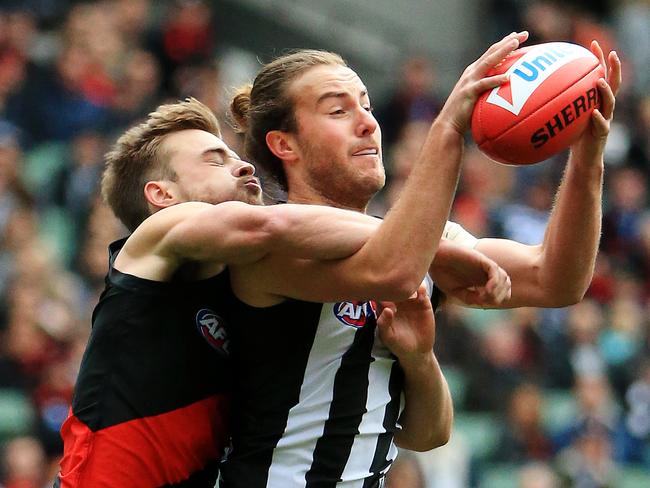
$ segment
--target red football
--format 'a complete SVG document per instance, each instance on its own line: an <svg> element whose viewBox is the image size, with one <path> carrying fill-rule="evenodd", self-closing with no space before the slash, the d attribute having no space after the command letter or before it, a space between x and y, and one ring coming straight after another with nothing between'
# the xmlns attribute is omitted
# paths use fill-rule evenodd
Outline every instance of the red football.
<svg viewBox="0 0 650 488"><path fill-rule="evenodd" d="M472 117L472 135L479 148L488 156L498 162L515 165L532 164L546 159L570 146L587 126L592 111L600 105L600 96L596 85L597 79L604 77L604 70L596 56L582 46L563 42L553 42L525 47L515 51L489 74L494 75L508 72L510 76L509 82L482 94L476 103Z"/></svg>

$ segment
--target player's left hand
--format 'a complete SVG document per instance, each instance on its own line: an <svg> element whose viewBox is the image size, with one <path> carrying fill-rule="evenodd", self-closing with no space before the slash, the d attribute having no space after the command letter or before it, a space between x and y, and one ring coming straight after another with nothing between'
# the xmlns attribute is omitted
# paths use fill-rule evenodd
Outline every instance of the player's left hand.
<svg viewBox="0 0 650 488"><path fill-rule="evenodd" d="M582 157L591 157L602 156L609 133L615 106L615 98L621 85L622 77L621 62L615 50L610 52L606 60L598 41L591 41L591 51L599 60L605 71L605 77L598 80L597 85L601 100L600 108L592 112L590 123L572 147L573 151L578 153Z"/></svg>
<svg viewBox="0 0 650 488"><path fill-rule="evenodd" d="M425 287L420 286L414 297L400 303L381 302L383 308L377 320L378 333L381 340L398 359L403 367L407 367L411 364L416 364L424 358L429 358L433 353L433 348L435 341L435 321L432 306Z"/></svg>
<svg viewBox="0 0 650 488"><path fill-rule="evenodd" d="M439 289L445 294L446 298L458 301L465 305L486 308L495 308L511 298L511 281L508 273L494 261L478 251L466 248L443 239L433 262L429 269L429 273Z"/></svg>

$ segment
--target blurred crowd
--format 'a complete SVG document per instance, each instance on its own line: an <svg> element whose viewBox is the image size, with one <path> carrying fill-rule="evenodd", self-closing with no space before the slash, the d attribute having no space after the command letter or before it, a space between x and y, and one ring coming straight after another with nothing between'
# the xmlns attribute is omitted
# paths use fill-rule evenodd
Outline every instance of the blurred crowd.
<svg viewBox="0 0 650 488"><path fill-rule="evenodd" d="M66 416L79 363L89 332L91 312L104 283L108 243L126 233L98 196L103 155L117 134L162 102L193 96L205 102L225 121L224 68L217 43L218 15L207 1L100 0L80 2L61 0L0 1L0 488L40 488L49 484L63 448L57 431ZM609 1L493 0L480 2L491 20L484 33L485 46L506 32L526 27L531 33L531 43L565 39L585 45L597 38L605 50L616 49L623 61L625 81L618 98L616 115L607 149L602 246L592 284L583 302L566 309L491 311L450 308L438 314L437 350L454 396L456 411L455 433L449 445L428 455L401 455L388 483L389 488L518 486L524 488L650 486L650 428L650 202L648 198L650 154L650 0ZM506 167L489 161L469 143L452 218L477 236L500 236L531 244L540 243L566 160L566 153L531 167ZM383 129L388 185L371 206L374 214L385 212L394 201L431 123L445 99L436 81L435 60L414 56L404 59L400 83L374 105ZM237 150L241 144L224 124L226 141Z"/></svg>

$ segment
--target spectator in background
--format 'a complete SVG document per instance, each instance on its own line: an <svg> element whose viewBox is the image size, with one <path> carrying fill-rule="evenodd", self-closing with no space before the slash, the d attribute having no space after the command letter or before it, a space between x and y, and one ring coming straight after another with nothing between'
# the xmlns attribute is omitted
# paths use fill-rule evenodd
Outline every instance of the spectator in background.
<svg viewBox="0 0 650 488"><path fill-rule="evenodd" d="M20 222L17 217L22 214L32 216L30 210L33 205L33 200L20 179L23 155L18 144L18 130L10 124L0 120L0 318L6 316L8 287L15 274L15 255L21 244ZM4 329L6 324L0 319L0 330Z"/></svg>
<svg viewBox="0 0 650 488"><path fill-rule="evenodd" d="M623 398L627 387L634 379L634 368L638 363L638 358L642 350L643 336L647 322L646 312L636 296L617 296L608 308L608 327L601 331L598 342L602 357L607 365L609 377L613 388L618 398Z"/></svg>
<svg viewBox="0 0 650 488"><path fill-rule="evenodd" d="M596 465L604 463L609 459L622 463L645 463L645 455L642 441L630 434L626 427L622 410L612 395L611 386L606 376L602 375L581 375L576 378L574 391L578 402L578 411L576 417L570 421L554 435L554 449L558 452L568 449L565 453L575 453L568 455L570 460L576 455L579 459L570 461L580 465L579 460L583 456L597 455L598 459L592 460Z"/></svg>
<svg viewBox="0 0 650 488"><path fill-rule="evenodd" d="M637 276L640 281L641 291L642 296L640 301L647 303L650 301L650 211L646 208L643 215L640 220L639 225L639 246L635 249L633 269L637 272Z"/></svg>
<svg viewBox="0 0 650 488"><path fill-rule="evenodd" d="M6 225L12 210L20 206L28 206L32 204L32 198L21 180L20 175L22 167L22 159L23 155L19 145L18 137L19 133L17 128L11 124L0 119L0 236L3 236Z"/></svg>
<svg viewBox="0 0 650 488"><path fill-rule="evenodd" d="M160 98L161 80L159 61L149 52L142 49L135 49L129 53L116 83L116 94L111 107L109 129L111 133L118 133L124 128L145 117Z"/></svg>
<svg viewBox="0 0 650 488"><path fill-rule="evenodd" d="M83 283L86 304L94 304L98 299L104 285L104 279L106 272L106 250L109 244L127 232L108 206L102 200L98 195L93 201L84 234L79 243L79 250L74 263L74 267ZM88 305L87 311L89 316L92 305Z"/></svg>
<svg viewBox="0 0 650 488"><path fill-rule="evenodd" d="M501 411L505 410L510 392L524 380L524 374L521 368L523 347L521 332L517 326L510 321L490 323L484 331L481 339L480 358L476 365L476 369L471 372L466 401L468 409L477 410Z"/></svg>
<svg viewBox="0 0 650 488"><path fill-rule="evenodd" d="M646 356L641 363L637 377L626 392L625 398L629 409L626 420L626 425L630 433L641 439L650 440L650 359Z"/></svg>
<svg viewBox="0 0 650 488"><path fill-rule="evenodd" d="M523 202L507 203L500 208L497 217L499 225L505 238L516 240L520 242L532 245L543 241L545 232L553 202L555 186L545 179L540 178L529 184L522 196Z"/></svg>
<svg viewBox="0 0 650 488"><path fill-rule="evenodd" d="M609 180L609 203L603 217L603 232L601 248L611 256L619 269L631 270L630 259L639 245L640 237L640 222L647 201L647 180L641 171L631 168L622 168L613 172Z"/></svg>
<svg viewBox="0 0 650 488"><path fill-rule="evenodd" d="M463 310L459 307L449 306L451 307L445 307L436 313L436 326L437 334L435 348L434 350L442 365L450 365L458 367L465 372L472 369L478 360L475 345L479 340L476 333L468 326L467 322L464 318Z"/></svg>
<svg viewBox="0 0 650 488"><path fill-rule="evenodd" d="M564 449L558 456L558 466L563 483L568 486L602 488L615 488L618 475L618 467L613 456L613 448L610 432L607 426L596 421L590 421L580 430L572 440L571 444Z"/></svg>
<svg viewBox="0 0 650 488"><path fill-rule="evenodd" d="M646 178L650 172L650 92L645 92L636 104L636 118L638 122L631 127L633 134L633 138L629 155L629 163L643 172Z"/></svg>
<svg viewBox="0 0 650 488"><path fill-rule="evenodd" d="M605 319L602 307L592 300L586 299L570 308L566 326L569 340L569 350L567 357L570 363L570 367L561 368L573 379L578 376L585 375L606 375L606 366L598 345L598 337L605 324Z"/></svg>
<svg viewBox="0 0 650 488"><path fill-rule="evenodd" d="M503 425L494 456L495 461L514 463L523 463L530 460L545 461L552 456L552 447L551 442L542 424L542 393L539 387L531 383L523 383L515 388L510 397L507 413L506 423Z"/></svg>
<svg viewBox="0 0 650 488"><path fill-rule="evenodd" d="M43 488L46 484L49 478L45 461L45 455L42 448L37 439L30 437L20 437L9 441L1 452L3 453L0 473L3 473L4 484L3 488Z"/></svg>
<svg viewBox="0 0 650 488"><path fill-rule="evenodd" d="M53 66L46 68L44 72L35 72L24 84L18 96L21 98L21 122L35 143L52 140L61 141L70 140L77 132L93 128L100 128L104 123L107 109L98 93L94 101L89 95L87 82L90 81L89 75L93 69L86 48L73 44L67 44L63 49Z"/></svg>
<svg viewBox="0 0 650 488"><path fill-rule="evenodd" d="M215 47L215 30L212 13L207 3L202 0L175 0L172 10L168 15L162 27L160 52L162 64L163 82L164 88L171 94L174 90L174 80L177 70L185 66L209 59L214 55Z"/></svg>
<svg viewBox="0 0 650 488"><path fill-rule="evenodd" d="M178 69L175 78L175 89L183 97L194 97L201 100L207 106L216 114L223 114L224 110L222 106L222 98L218 67L215 61L188 64Z"/></svg>
<svg viewBox="0 0 650 488"><path fill-rule="evenodd" d="M68 217L72 227L72 238L70 254L76 255L78 243L82 241L89 216L96 197L103 168L103 157L108 147L105 139L101 133L93 130L88 130L76 134L69 145L69 156L57 174L52 176L53 203L62 209Z"/></svg>
<svg viewBox="0 0 650 488"><path fill-rule="evenodd" d="M519 474L519 488L560 488L560 481L554 470L547 464L537 462L533 462L526 465L522 468Z"/></svg>
<svg viewBox="0 0 650 488"><path fill-rule="evenodd" d="M435 81L435 72L430 60L422 56L412 56L405 60L401 68L401 72L398 77L399 83L394 93L390 95L386 104L378 110L377 118L381 125L384 143L387 148L391 147L398 139L409 122L420 121L430 123L438 114L442 105L439 99L434 93Z"/></svg>
<svg viewBox="0 0 650 488"><path fill-rule="evenodd" d="M637 96L646 96L650 91L650 71L648 67L650 63L650 4L645 0L630 0L618 3L619 11L615 18L617 37L621 44L621 49L625 54L630 66L630 90Z"/></svg>
<svg viewBox="0 0 650 488"><path fill-rule="evenodd" d="M553 0L535 0L527 3L523 13L525 25L530 28L532 40L537 43L560 41L570 41L586 46L594 39L598 39L606 53L615 47L613 32L600 22L594 8L594 2L589 2Z"/></svg>
<svg viewBox="0 0 650 488"><path fill-rule="evenodd" d="M149 48L152 41L152 34L150 22L154 17L152 14L152 4L151 0L115 0L111 2L111 9L116 20L115 25L126 46L131 46L132 50L139 46Z"/></svg>
<svg viewBox="0 0 650 488"><path fill-rule="evenodd" d="M385 207L378 211L384 213L395 204L402 190L404 184L409 175L416 160L420 149L424 143L429 129L430 123L423 121L410 121L402 129L398 138L389 150L389 158L390 164L387 169L390 186L381 195L386 197L383 200Z"/></svg>
<svg viewBox="0 0 650 488"><path fill-rule="evenodd" d="M473 145L466 152L464 170L461 176L458 193L452 212L453 219L474 235L492 235L505 237L497 217L499 210L506 203L513 192L516 173L511 167L496 164L490 160Z"/></svg>
<svg viewBox="0 0 650 488"><path fill-rule="evenodd" d="M4 11L0 10L0 114L13 115L14 109L11 98L26 76L29 50L35 33L35 25L33 17L26 10Z"/></svg>

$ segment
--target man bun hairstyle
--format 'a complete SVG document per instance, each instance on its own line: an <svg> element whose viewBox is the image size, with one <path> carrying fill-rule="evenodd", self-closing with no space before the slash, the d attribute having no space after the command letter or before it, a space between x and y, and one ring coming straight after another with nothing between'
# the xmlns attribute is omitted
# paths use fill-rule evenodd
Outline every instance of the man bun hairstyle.
<svg viewBox="0 0 650 488"><path fill-rule="evenodd" d="M235 130L244 134L244 156L273 178L282 190L287 191L287 182L281 160L272 153L266 143L266 134L274 129L293 133L297 131L294 102L288 88L292 82L310 68L322 65L336 65L347 66L346 62L337 54L319 50L299 50L277 58L264 66L255 79L252 85L243 86L236 92L230 106L230 114L235 126Z"/></svg>
<svg viewBox="0 0 650 488"><path fill-rule="evenodd" d="M237 89L233 97L230 107L230 116L232 120L233 126L236 133L245 134L248 129L248 122L251 100L251 92L253 85L251 84L247 84Z"/></svg>
<svg viewBox="0 0 650 488"><path fill-rule="evenodd" d="M203 130L221 138L221 133L218 121L212 111L205 105L192 97L183 101L159 106L154 112L150 113L145 121L129 129L119 138L105 157L105 168L102 176L101 189L103 198L123 224L132 232L152 213L144 194L144 186L147 181L159 179L176 180L176 174L169 165L168 156L159 149L166 135L182 130L193 129Z"/></svg>

